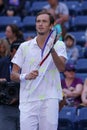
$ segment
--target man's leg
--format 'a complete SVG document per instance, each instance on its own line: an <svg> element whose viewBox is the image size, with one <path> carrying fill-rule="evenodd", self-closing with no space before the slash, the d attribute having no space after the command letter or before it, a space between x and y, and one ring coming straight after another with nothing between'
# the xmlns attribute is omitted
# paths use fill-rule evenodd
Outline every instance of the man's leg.
<svg viewBox="0 0 87 130"><path fill-rule="evenodd" d="M20 130L37 130L38 128L38 114L39 106L39 102L33 102L31 103L27 103L26 105L22 104L21 104L19 108L20 108Z"/></svg>
<svg viewBox="0 0 87 130"><path fill-rule="evenodd" d="M58 108L59 110L58 100L56 99L50 99L45 101L43 102L45 103L43 103L41 108L40 109L41 111L39 119L39 130L57 130L58 124L58 110L59 112Z"/></svg>

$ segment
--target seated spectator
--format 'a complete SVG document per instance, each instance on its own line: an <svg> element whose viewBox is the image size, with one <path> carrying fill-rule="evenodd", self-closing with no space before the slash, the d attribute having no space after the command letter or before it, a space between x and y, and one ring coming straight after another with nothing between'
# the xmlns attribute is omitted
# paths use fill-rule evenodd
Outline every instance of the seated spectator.
<svg viewBox="0 0 87 130"><path fill-rule="evenodd" d="M82 93L81 97L83 106L87 106L87 78L84 82L83 90Z"/></svg>
<svg viewBox="0 0 87 130"><path fill-rule="evenodd" d="M5 39L0 39L0 58L7 56L10 54L10 47L8 41Z"/></svg>
<svg viewBox="0 0 87 130"><path fill-rule="evenodd" d="M6 32L6 38L8 41L10 45L14 43L20 42L18 43L20 43L24 41L23 33L19 30L18 26L14 24L9 24L11 25L7 25L6 30L5 34Z"/></svg>
<svg viewBox="0 0 87 130"><path fill-rule="evenodd" d="M50 3L42 8L48 10L53 9L54 10L56 17L55 24L61 24L63 33L63 38L65 36L67 29L68 22L69 18L69 11L67 7L64 3L60 2L58 1L60 0L48 0L48 3Z"/></svg>
<svg viewBox="0 0 87 130"><path fill-rule="evenodd" d="M76 40L74 36L72 34L68 33L67 33L64 38L64 40L66 47L67 52L68 60L73 63L77 63L76 62L79 56L79 51L76 46Z"/></svg>
<svg viewBox="0 0 87 130"><path fill-rule="evenodd" d="M0 0L0 16L4 16L6 12L6 8L5 5L4 0Z"/></svg>
<svg viewBox="0 0 87 130"><path fill-rule="evenodd" d="M9 16L13 16L18 15L22 17L24 14L24 12L25 0L5 0L6 8L6 15Z"/></svg>
<svg viewBox="0 0 87 130"><path fill-rule="evenodd" d="M83 85L83 83L81 79L76 77L75 76L75 68L74 64L68 63L67 62L65 69L64 75L64 79L61 80L61 83L63 90L64 95L66 99L66 105L73 106L78 106L81 102L81 96Z"/></svg>
<svg viewBox="0 0 87 130"><path fill-rule="evenodd" d="M0 57L0 79L1 81L5 80L9 82L10 82L10 74L12 67L11 60L14 55L16 52L16 51L18 48L20 44L21 43L13 43L13 45L12 43L10 47L10 51L8 54L6 50L4 55Z"/></svg>
<svg viewBox="0 0 87 130"><path fill-rule="evenodd" d="M17 88L16 88L17 86L14 81L13 83L10 79L10 67L11 63L10 61L14 54L15 51L16 53L16 50L19 46L20 44L13 43L11 46L11 56L6 56L2 58L0 58L0 87L3 87L1 88L0 89L0 130L20 130L19 117L19 108L18 110L19 97L17 92ZM9 83L9 87L6 85L5 87L3 86L5 82L8 83ZM11 85L14 83L15 86Z"/></svg>

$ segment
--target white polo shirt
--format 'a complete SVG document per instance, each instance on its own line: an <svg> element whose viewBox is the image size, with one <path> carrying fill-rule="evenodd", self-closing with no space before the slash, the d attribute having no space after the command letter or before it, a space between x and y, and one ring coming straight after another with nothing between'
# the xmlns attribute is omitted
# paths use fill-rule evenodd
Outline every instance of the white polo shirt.
<svg viewBox="0 0 87 130"><path fill-rule="evenodd" d="M42 65L39 70L39 76L31 82L31 80L27 80L21 81L20 86L20 102L24 102L26 103L28 102L42 100L51 98L62 99L62 91L61 87L60 74L53 61L51 54L49 56ZM29 41L25 42L21 44L12 60L12 63L14 63L18 65L21 69L21 73L23 74L25 73L29 73L33 70L35 70L36 66L37 66L41 59L41 50L37 44L36 40L36 36L35 38ZM54 47L59 56L63 56L63 57L67 58L66 49L65 44L61 41L57 41L57 42ZM44 54L44 56L49 49L47 45Z"/></svg>

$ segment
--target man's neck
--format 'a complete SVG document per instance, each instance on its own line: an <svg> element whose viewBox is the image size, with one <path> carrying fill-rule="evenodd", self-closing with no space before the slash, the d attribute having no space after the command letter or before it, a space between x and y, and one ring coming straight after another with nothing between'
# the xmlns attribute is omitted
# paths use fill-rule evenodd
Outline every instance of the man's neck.
<svg viewBox="0 0 87 130"><path fill-rule="evenodd" d="M41 35L36 37L38 38L36 39L38 46L42 49L46 40L47 36L43 35L42 37Z"/></svg>

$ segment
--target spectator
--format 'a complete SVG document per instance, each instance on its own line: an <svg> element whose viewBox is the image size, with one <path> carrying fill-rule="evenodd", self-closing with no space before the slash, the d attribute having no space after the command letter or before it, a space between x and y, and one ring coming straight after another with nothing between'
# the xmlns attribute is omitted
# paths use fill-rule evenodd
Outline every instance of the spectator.
<svg viewBox="0 0 87 130"><path fill-rule="evenodd" d="M76 77L75 76L75 66L73 64L69 63L67 63L65 69L64 75L64 79L61 80L61 82L63 90L64 95L66 99L66 105L74 106L78 106L81 102L81 96L83 85L83 83L81 79Z"/></svg>
<svg viewBox="0 0 87 130"><path fill-rule="evenodd" d="M0 81L6 81L6 80L10 81L9 68L8 69L9 63L9 58L8 58L10 54L10 47L6 39L0 39ZM4 74L5 74L5 75L4 76Z"/></svg>
<svg viewBox="0 0 87 130"><path fill-rule="evenodd" d="M9 16L13 16L18 15L22 17L24 16L24 12L25 0L5 0L6 8L6 15Z"/></svg>
<svg viewBox="0 0 87 130"><path fill-rule="evenodd" d="M72 34L68 33L67 33L64 38L64 40L66 47L68 59L70 62L76 63L77 60L79 56L79 52L76 46L76 40L74 36Z"/></svg>
<svg viewBox="0 0 87 130"><path fill-rule="evenodd" d="M87 106L87 78L84 82L83 90L82 93L81 97L83 106Z"/></svg>
<svg viewBox="0 0 87 130"><path fill-rule="evenodd" d="M9 55L10 53L10 47L8 41L5 39L0 39L0 57L4 57Z"/></svg>
<svg viewBox="0 0 87 130"><path fill-rule="evenodd" d="M11 83L10 77L10 67L11 63L10 61L13 56L14 53L15 55L14 51L15 53L20 44L17 44L15 43L11 45L11 57L7 56L6 56L2 58L0 58L0 130L19 130L19 116L18 101L18 97L17 93L18 94L16 90L17 90L16 87L17 87L16 85L18 85L18 84L14 82L14 84L13 83L12 81ZM10 88L4 84L4 83L8 83L10 84ZM12 88L11 90L11 84L13 85L15 85L16 86L12 86ZM14 87L15 87L14 90L13 87ZM4 86L5 85L5 88Z"/></svg>
<svg viewBox="0 0 87 130"><path fill-rule="evenodd" d="M10 59L12 59L20 45L20 43L13 43L10 48Z"/></svg>
<svg viewBox="0 0 87 130"><path fill-rule="evenodd" d="M4 53L1 53L2 54L0 58L0 79L3 80L5 79L6 81L10 82L10 72L11 72L12 65L10 61L11 61L12 57L13 57L13 55L14 55L20 43L13 43L10 48L10 53L8 48L8 51L6 50L6 51L4 51ZM3 52L3 50L2 51ZM8 53L9 52L9 53Z"/></svg>
<svg viewBox="0 0 87 130"><path fill-rule="evenodd" d="M48 0L48 3L50 3L42 8L48 10L53 9L54 10L56 17L55 24L61 24L62 28L62 30L63 34L62 32L63 37L63 39L65 35L67 30L67 26L69 18L69 11L67 7L64 3L60 2L58 1L60 0Z"/></svg>
<svg viewBox="0 0 87 130"><path fill-rule="evenodd" d="M19 30L18 26L14 24L9 24L11 25L7 25L6 30L5 34L6 32L6 38L8 41L10 45L14 43L20 43L24 41L23 33Z"/></svg>
<svg viewBox="0 0 87 130"><path fill-rule="evenodd" d="M6 12L6 8L5 5L4 0L0 0L0 16L4 16Z"/></svg>

